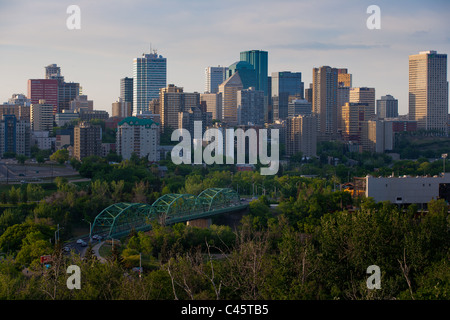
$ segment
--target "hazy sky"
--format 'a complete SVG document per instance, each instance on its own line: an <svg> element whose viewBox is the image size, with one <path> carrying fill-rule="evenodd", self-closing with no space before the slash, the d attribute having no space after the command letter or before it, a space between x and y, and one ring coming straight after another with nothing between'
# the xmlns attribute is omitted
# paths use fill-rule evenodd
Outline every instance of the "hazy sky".
<svg viewBox="0 0 450 320"><path fill-rule="evenodd" d="M0 104L16 93L27 93L27 79L44 77L44 66L54 63L59 65L66 81L80 82L84 92L94 103L94 108L111 112L111 104L119 95L119 80L125 76L132 77L132 63L134 58L150 51L150 45L168 60L168 82L183 87L186 92L204 92L204 69L208 66L228 66L239 60L239 52L247 50L257 49L269 51L269 73L279 71L301 72L306 88L312 80L312 68L324 65L347 68L353 75L353 86L376 87L376 99L388 93L399 99L399 114L406 114L408 102L408 56L428 49L450 54L450 0L409 1L355 0L316 0L312 1L290 0L221 0L176 0L80 1L76 0L8 1L0 0ZM70 30L66 27L67 7L73 3L81 8L81 30ZM381 30L370 30L365 26L370 14L366 13L367 7L374 4L381 8Z"/></svg>

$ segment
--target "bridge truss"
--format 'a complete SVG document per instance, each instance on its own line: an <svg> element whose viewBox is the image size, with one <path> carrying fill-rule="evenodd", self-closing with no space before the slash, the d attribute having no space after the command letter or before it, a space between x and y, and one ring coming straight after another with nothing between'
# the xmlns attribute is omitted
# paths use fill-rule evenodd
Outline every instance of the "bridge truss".
<svg viewBox="0 0 450 320"><path fill-rule="evenodd" d="M222 213L238 210L247 206L240 203L239 193L229 188L210 188L205 190L197 196L189 194L166 194L157 199L153 204L133 203L118 203L111 205L100 212L96 217L92 226L90 235L98 234L107 238L118 237L128 234L131 230L142 231L151 230L151 223L157 221L162 225L170 224L207 217Z"/></svg>

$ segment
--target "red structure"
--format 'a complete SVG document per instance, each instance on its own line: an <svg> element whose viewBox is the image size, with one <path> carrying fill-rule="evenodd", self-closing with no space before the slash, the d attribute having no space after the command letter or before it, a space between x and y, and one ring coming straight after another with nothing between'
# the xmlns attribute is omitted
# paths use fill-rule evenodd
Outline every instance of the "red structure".
<svg viewBox="0 0 450 320"><path fill-rule="evenodd" d="M396 120L394 121L393 122L393 131L394 133L398 132L402 132L406 131L408 132L417 131L417 121L405 120Z"/></svg>
<svg viewBox="0 0 450 320"><path fill-rule="evenodd" d="M28 79L28 97L31 101L32 104L38 104L40 100L45 100L45 103L53 105L56 107L58 106L58 80L54 79Z"/></svg>

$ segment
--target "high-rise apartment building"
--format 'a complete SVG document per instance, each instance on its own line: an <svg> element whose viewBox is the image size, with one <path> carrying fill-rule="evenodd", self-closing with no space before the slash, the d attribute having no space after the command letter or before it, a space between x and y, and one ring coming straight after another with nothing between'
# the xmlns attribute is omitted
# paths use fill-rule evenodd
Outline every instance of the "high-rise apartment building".
<svg viewBox="0 0 450 320"><path fill-rule="evenodd" d="M418 121L418 128L426 130L438 130L447 135L448 99L447 62L447 54L439 54L435 51L423 51L418 54L409 56L409 119Z"/></svg>
<svg viewBox="0 0 450 320"><path fill-rule="evenodd" d="M281 72L273 72L271 76L272 80L271 79L272 86L271 90L272 94L271 100L272 102L273 120L282 120L288 118L288 111L289 97L295 97L298 99L303 99L304 95L304 84L302 81L302 76L301 72L296 72L285 71Z"/></svg>
<svg viewBox="0 0 450 320"><path fill-rule="evenodd" d="M217 93L218 91L218 86L226 80L227 76L228 67L223 67L219 66L217 67L207 67L205 70L205 93Z"/></svg>
<svg viewBox="0 0 450 320"><path fill-rule="evenodd" d="M377 100L376 103L376 113L378 118L381 119L390 118L394 118L398 117L398 100L396 99L391 95L385 95L387 96L382 96L381 99Z"/></svg>
<svg viewBox="0 0 450 320"><path fill-rule="evenodd" d="M315 116L311 115L299 115L295 117L291 117L287 118L286 123L286 155L290 156L294 155L299 152L302 152L303 156L311 157L315 157L317 152L317 120Z"/></svg>
<svg viewBox="0 0 450 320"><path fill-rule="evenodd" d="M243 85L240 76L239 72L235 73L219 86L219 91L222 95L222 120L228 125L237 125L237 92L243 89Z"/></svg>
<svg viewBox="0 0 450 320"><path fill-rule="evenodd" d="M127 117L118 123L118 127L116 135L116 149L118 154L122 155L123 159L130 159L134 152L140 158L145 157L152 162L160 161L158 151L160 130L159 129L159 125L151 119L145 119L134 117Z"/></svg>
<svg viewBox="0 0 450 320"><path fill-rule="evenodd" d="M93 125L88 122L81 122L80 124L74 127L74 157L79 160L89 156L101 156L102 152L102 130L101 126L97 125Z"/></svg>
<svg viewBox="0 0 450 320"><path fill-rule="evenodd" d="M51 131L53 127L54 115L54 104L49 104L44 100L40 100L39 103L32 103L30 110L30 115L31 129L34 131Z"/></svg>
<svg viewBox="0 0 450 320"><path fill-rule="evenodd" d="M238 125L264 125L264 92L261 90L256 90L252 87L250 88L237 91L237 121Z"/></svg>
<svg viewBox="0 0 450 320"><path fill-rule="evenodd" d="M167 77L167 60L156 52L148 54L143 54L141 58L135 58L133 62L133 115L139 114L143 111L147 111L149 106L149 102L155 99L159 98L160 89L166 87Z"/></svg>
<svg viewBox="0 0 450 320"><path fill-rule="evenodd" d="M313 68L313 88L312 105L313 113L317 115L318 119L317 127L320 134L323 135L332 135L337 133L337 123L338 119L337 114L337 98L338 76L338 72L336 68L332 68L328 66L323 66L318 68Z"/></svg>
<svg viewBox="0 0 450 320"><path fill-rule="evenodd" d="M130 104L131 110L133 110L133 78L126 77L121 79L120 80L120 97L122 101L127 102Z"/></svg>
<svg viewBox="0 0 450 320"><path fill-rule="evenodd" d="M19 120L13 115L2 115L0 123L0 158L6 153L14 153L20 155L30 156L31 139L31 135L30 124L28 121Z"/></svg>

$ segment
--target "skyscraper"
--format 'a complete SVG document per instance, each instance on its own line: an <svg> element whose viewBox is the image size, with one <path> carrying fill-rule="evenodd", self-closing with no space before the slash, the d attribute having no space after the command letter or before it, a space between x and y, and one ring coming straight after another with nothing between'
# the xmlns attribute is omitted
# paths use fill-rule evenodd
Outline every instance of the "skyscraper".
<svg viewBox="0 0 450 320"><path fill-rule="evenodd" d="M205 70L205 93L217 93L218 91L218 86L226 80L228 68L219 66L217 67L207 67Z"/></svg>
<svg viewBox="0 0 450 320"><path fill-rule="evenodd" d="M245 61L251 64L254 68L256 72L256 85L254 86L256 90L260 90L264 92L265 102L265 120L268 121L268 105L269 97L268 93L269 89L268 84L268 52L260 50L250 50L248 51L244 51L240 53L240 60Z"/></svg>
<svg viewBox="0 0 450 320"><path fill-rule="evenodd" d="M264 125L264 92L261 90L256 90L252 87L250 88L237 91L237 119L238 125Z"/></svg>
<svg viewBox="0 0 450 320"><path fill-rule="evenodd" d="M180 112L189 112L193 108L200 106L200 94L196 92L190 93L184 92L182 87L177 87L170 83L167 87L160 89L159 102L160 100L160 110L162 130L163 131L168 128L174 129L178 129L178 117Z"/></svg>
<svg viewBox="0 0 450 320"><path fill-rule="evenodd" d="M297 99L302 99L304 96L304 84L302 81L302 76L301 72L293 72L285 71L283 72L273 72L271 78L272 87L271 89L272 95L272 99L273 120L285 120L288 116L288 111L289 97L294 97Z"/></svg>
<svg viewBox="0 0 450 320"><path fill-rule="evenodd" d="M203 93L205 94L200 94L200 99L201 103L204 103L206 107L206 112L210 112L212 116L212 119L219 120L223 119L222 118L222 94L220 93Z"/></svg>
<svg viewBox="0 0 450 320"><path fill-rule="evenodd" d="M374 108L367 103L355 103L351 102L345 104L341 109L342 129L342 133L344 140L348 141L352 141L356 143L361 143L362 131L363 127L363 123L372 119L374 115Z"/></svg>
<svg viewBox="0 0 450 320"><path fill-rule="evenodd" d="M124 102L128 102L130 105L131 110L133 110L133 78L126 77L121 79L120 80L120 97Z"/></svg>
<svg viewBox="0 0 450 320"><path fill-rule="evenodd" d="M56 65L58 64L51 64L45 67L45 79L56 79L60 83L64 82L64 78L61 74L61 68Z"/></svg>
<svg viewBox="0 0 450 320"><path fill-rule="evenodd" d="M231 77L233 75L238 72L239 74L240 79L242 83L243 89L247 89L251 87L255 87L256 88L257 81L256 72L254 66L249 63L245 61L239 61L234 63L228 67L227 75L227 79Z"/></svg>
<svg viewBox="0 0 450 320"><path fill-rule="evenodd" d="M78 96L82 94L82 89L79 83L71 82L65 82L64 78L61 74L61 68L56 65L58 64L51 64L45 67L45 78L47 79L56 80L58 84L57 93L57 102L58 110L54 111L60 113L64 110L70 110L70 102L74 100ZM52 103L47 99L45 99L47 103Z"/></svg>
<svg viewBox="0 0 450 320"><path fill-rule="evenodd" d="M418 121L418 129L433 130L438 130L447 135L448 99L447 62L447 54L439 54L435 51L423 51L418 54L409 56L409 119Z"/></svg>
<svg viewBox="0 0 450 320"><path fill-rule="evenodd" d="M244 51L240 53L240 60L245 61L251 64L254 68L256 72L256 82L255 89L260 90L264 92L265 96L267 96L268 90L268 52L259 50L251 50L249 51Z"/></svg>
<svg viewBox="0 0 450 320"><path fill-rule="evenodd" d="M219 91L222 95L222 120L229 125L237 125L237 91L242 90L243 86L240 76L239 72L235 73L219 86Z"/></svg>
<svg viewBox="0 0 450 320"><path fill-rule="evenodd" d="M381 99L377 100L376 103L376 109L377 117L380 119L390 118L394 118L398 117L398 100L396 99L391 95L385 95L387 96L382 96Z"/></svg>
<svg viewBox="0 0 450 320"><path fill-rule="evenodd" d="M38 104L40 100L45 100L46 104L54 106L55 110L54 111L55 114L57 112L58 100L58 81L55 79L28 79L28 99L30 99L32 104Z"/></svg>
<svg viewBox="0 0 450 320"><path fill-rule="evenodd" d="M312 106L310 102L305 99L295 99L291 101L290 100L288 107L288 117L294 117L300 115L308 115L312 113Z"/></svg>
<svg viewBox="0 0 450 320"><path fill-rule="evenodd" d="M139 114L143 111L147 111L151 100L159 98L159 90L166 87L167 77L167 60L160 55L158 55L155 50L154 53L147 54L143 54L141 58L135 58L133 62L133 115Z"/></svg>
<svg viewBox="0 0 450 320"><path fill-rule="evenodd" d="M332 68L328 66L323 66L319 68L313 68L313 86L312 107L313 113L318 116L317 128L320 134L325 135L332 135L337 133L337 98L338 76L338 72L336 68Z"/></svg>
<svg viewBox="0 0 450 320"><path fill-rule="evenodd" d="M348 69L344 68L338 68L338 86L341 87L352 87L352 75L348 73Z"/></svg>
<svg viewBox="0 0 450 320"><path fill-rule="evenodd" d="M311 115L299 115L295 117L289 117L286 121L286 155L290 156L294 155L299 152L302 152L303 156L311 157L315 157L317 152L317 120L315 116Z"/></svg>
<svg viewBox="0 0 450 320"><path fill-rule="evenodd" d="M349 97L349 102L354 103L366 103L375 110L375 88L360 87L356 87L354 88L350 88Z"/></svg>
<svg viewBox="0 0 450 320"><path fill-rule="evenodd" d="M60 82L58 86L58 106L59 112L62 112L62 110L69 110L70 108L70 102L74 100L78 96L82 94L82 89L79 83L73 82Z"/></svg>

